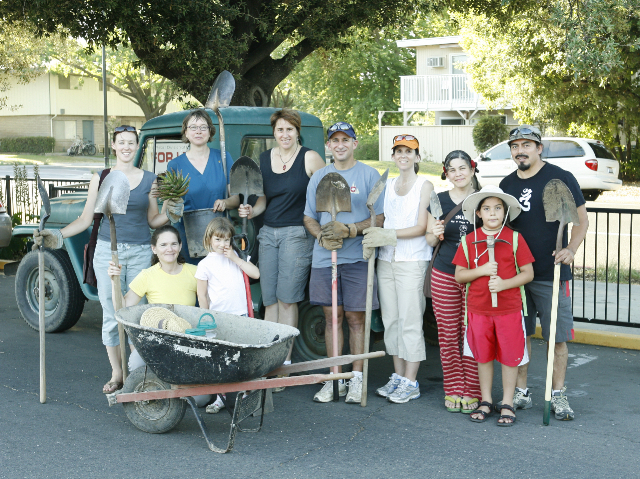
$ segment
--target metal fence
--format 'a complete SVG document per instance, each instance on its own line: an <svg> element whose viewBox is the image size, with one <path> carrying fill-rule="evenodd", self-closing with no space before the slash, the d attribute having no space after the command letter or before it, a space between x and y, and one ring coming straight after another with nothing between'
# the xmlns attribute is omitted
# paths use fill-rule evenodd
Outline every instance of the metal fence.
<svg viewBox="0 0 640 479"><path fill-rule="evenodd" d="M640 209L597 207L587 208L589 219L589 229L584 242L576 253L573 267L572 296L574 319L581 322L632 327L640 327L640 256L633 257L633 251L640 251L640 219L635 217L640 214Z"/></svg>
<svg viewBox="0 0 640 479"><path fill-rule="evenodd" d="M16 213L20 213L22 223L37 222L42 204L35 178L25 178L26 191L23 193L19 192L14 177L10 175L6 175L3 195L5 202L5 206L9 215ZM75 191L87 191L87 188L77 187L73 187L73 185L88 185L88 180L61 180L40 178L48 192L49 198L54 198L58 196L60 192Z"/></svg>

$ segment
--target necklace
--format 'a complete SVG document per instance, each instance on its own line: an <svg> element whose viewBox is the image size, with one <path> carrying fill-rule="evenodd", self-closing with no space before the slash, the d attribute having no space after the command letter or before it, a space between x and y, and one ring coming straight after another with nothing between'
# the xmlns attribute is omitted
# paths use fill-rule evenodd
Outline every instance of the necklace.
<svg viewBox="0 0 640 479"><path fill-rule="evenodd" d="M405 183L401 183L398 181L396 181L395 188L396 193L399 193L402 189L403 187L407 187L414 184L417 178L417 176Z"/></svg>
<svg viewBox="0 0 640 479"><path fill-rule="evenodd" d="M295 150L289 158L288 160L284 161L280 152L280 148L278 148L278 151L279 157L283 164L283 166L282 170L285 171L287 167L287 165L294 157L298 151L299 146L298 148L297 146Z"/></svg>

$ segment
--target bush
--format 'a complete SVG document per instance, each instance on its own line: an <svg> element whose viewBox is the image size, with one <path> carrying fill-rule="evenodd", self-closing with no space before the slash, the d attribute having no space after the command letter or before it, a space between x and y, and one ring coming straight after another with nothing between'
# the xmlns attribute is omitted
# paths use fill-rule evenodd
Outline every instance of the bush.
<svg viewBox="0 0 640 479"><path fill-rule="evenodd" d="M52 137L19 137L15 138L2 138L0 141L0 152L25 153L43 154L52 152L55 144L55 139Z"/></svg>
<svg viewBox="0 0 640 479"><path fill-rule="evenodd" d="M483 115L478 121L473 130L472 135L473 141L475 146L478 151L482 152L499 143L507 139L508 137L508 127L502 123L502 117L493 115Z"/></svg>
<svg viewBox="0 0 640 479"><path fill-rule="evenodd" d="M627 161L626 149L623 148L616 151L618 158L622 158L619 162L620 166L619 178L626 182L629 181L635 182L636 181L640 181L640 150L637 148L631 148L631 160Z"/></svg>
<svg viewBox="0 0 640 479"><path fill-rule="evenodd" d="M377 135L372 137L365 137L361 139L358 139L358 144L357 148L354 153L354 157L358 160L365 161L379 161L379 145Z"/></svg>

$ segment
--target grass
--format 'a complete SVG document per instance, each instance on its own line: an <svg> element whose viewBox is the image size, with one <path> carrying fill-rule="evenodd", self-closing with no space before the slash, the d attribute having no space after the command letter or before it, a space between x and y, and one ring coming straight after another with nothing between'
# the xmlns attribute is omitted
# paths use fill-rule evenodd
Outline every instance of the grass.
<svg viewBox="0 0 640 479"><path fill-rule="evenodd" d="M422 176L427 176L437 189L448 188L450 185L448 181L442 180L440 176L442 172L442 165L438 163L424 161L420 163L420 168L418 174ZM388 167L389 170L389 177L393 178L399 176L399 170L393 161L364 161L358 160L374 168L382 174Z"/></svg>
<svg viewBox="0 0 640 479"><path fill-rule="evenodd" d="M598 269L577 267L574 268L574 275L575 281L581 281L583 278L583 269L584 271L584 279L587 281L596 281L599 283L604 283L606 282L614 284L618 282L618 263L613 263L608 266L608 271L605 266L600 265L596 268ZM630 274L628 266L620 268L619 284L629 284L629 280L631 280L631 284L640 284L640 271L632 269Z"/></svg>

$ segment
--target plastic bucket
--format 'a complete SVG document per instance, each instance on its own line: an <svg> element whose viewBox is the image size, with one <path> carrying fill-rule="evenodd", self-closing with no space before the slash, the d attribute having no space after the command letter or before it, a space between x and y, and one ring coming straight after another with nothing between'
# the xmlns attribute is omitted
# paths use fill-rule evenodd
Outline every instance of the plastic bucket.
<svg viewBox="0 0 640 479"><path fill-rule="evenodd" d="M212 219L223 214L219 212L214 212L210 209L198 209L200 210L184 211L183 216L183 220L187 242L187 246L190 257L195 258L205 257L208 253L203 244L203 240L207 226Z"/></svg>

